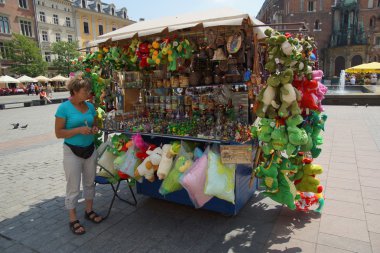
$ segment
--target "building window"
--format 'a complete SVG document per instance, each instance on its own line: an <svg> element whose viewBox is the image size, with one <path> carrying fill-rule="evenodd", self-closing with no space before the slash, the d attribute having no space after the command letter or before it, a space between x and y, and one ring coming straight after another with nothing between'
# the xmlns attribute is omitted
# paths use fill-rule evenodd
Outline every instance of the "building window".
<svg viewBox="0 0 380 253"><path fill-rule="evenodd" d="M20 20L21 33L25 36L31 37L33 36L32 31L32 23L29 21Z"/></svg>
<svg viewBox="0 0 380 253"><path fill-rule="evenodd" d="M369 28L370 27L371 28L375 28L376 24L376 16L375 18L374 16L370 18Z"/></svg>
<svg viewBox="0 0 380 253"><path fill-rule="evenodd" d="M314 24L314 30L320 30L321 29L320 26L320 21L318 20L316 20Z"/></svg>
<svg viewBox="0 0 380 253"><path fill-rule="evenodd" d="M127 18L126 13L124 10L124 19L126 19Z"/></svg>
<svg viewBox="0 0 380 253"><path fill-rule="evenodd" d="M0 42L0 55L3 59L7 59L8 55L7 57L7 50L3 42Z"/></svg>
<svg viewBox="0 0 380 253"><path fill-rule="evenodd" d="M4 4L5 2L5 0L0 0L0 4Z"/></svg>
<svg viewBox="0 0 380 253"><path fill-rule="evenodd" d="M52 4L52 8L54 9L54 4Z"/></svg>
<svg viewBox="0 0 380 253"><path fill-rule="evenodd" d="M70 17L66 17L66 25L67 27L71 27L71 21Z"/></svg>
<svg viewBox="0 0 380 253"><path fill-rule="evenodd" d="M68 35L68 42L71 42L69 43L73 42L73 38L72 35Z"/></svg>
<svg viewBox="0 0 380 253"><path fill-rule="evenodd" d="M40 5L40 1L38 1L37 4Z"/></svg>
<svg viewBox="0 0 380 253"><path fill-rule="evenodd" d="M99 3L97 6L98 13L99 12L101 12L101 7Z"/></svg>
<svg viewBox="0 0 380 253"><path fill-rule="evenodd" d="M112 31L115 31L117 28L116 27L112 27Z"/></svg>
<svg viewBox="0 0 380 253"><path fill-rule="evenodd" d="M48 35L47 31L42 31L42 41L48 42Z"/></svg>
<svg viewBox="0 0 380 253"><path fill-rule="evenodd" d="M315 7L314 1L308 1L308 12L313 12L316 10L314 9Z"/></svg>
<svg viewBox="0 0 380 253"><path fill-rule="evenodd" d="M21 8L28 9L27 2L27 0L19 0L19 5Z"/></svg>
<svg viewBox="0 0 380 253"><path fill-rule="evenodd" d="M320 11L323 11L323 0L320 0L319 3L320 7Z"/></svg>
<svg viewBox="0 0 380 253"><path fill-rule="evenodd" d="M82 8L86 8L86 0L82 0Z"/></svg>
<svg viewBox="0 0 380 253"><path fill-rule="evenodd" d="M377 7L380 7L380 0L379 0L377 4Z"/></svg>
<svg viewBox="0 0 380 253"><path fill-rule="evenodd" d="M39 12L40 21L42 22L46 22L45 13L43 12Z"/></svg>
<svg viewBox="0 0 380 253"><path fill-rule="evenodd" d="M54 24L58 24L57 25L59 24L59 19L57 14L53 14L53 20Z"/></svg>
<svg viewBox="0 0 380 253"><path fill-rule="evenodd" d="M8 17L6 17L0 16L0 33L2 33L9 34L10 32L9 26L9 22Z"/></svg>
<svg viewBox="0 0 380 253"><path fill-rule="evenodd" d="M380 37L376 37L376 45L379 46L380 46Z"/></svg>
<svg viewBox="0 0 380 253"><path fill-rule="evenodd" d="M61 41L61 37L60 33L56 33L56 42L60 42Z"/></svg>
<svg viewBox="0 0 380 253"><path fill-rule="evenodd" d="M114 8L112 8L111 11L112 16L114 16Z"/></svg>
<svg viewBox="0 0 380 253"><path fill-rule="evenodd" d="M84 33L89 34L89 31L88 22L83 22L84 28Z"/></svg>
<svg viewBox="0 0 380 253"><path fill-rule="evenodd" d="M103 35L103 25L99 25L99 35Z"/></svg>
<svg viewBox="0 0 380 253"><path fill-rule="evenodd" d="M49 52L45 52L45 61L47 62L51 62L51 53Z"/></svg>
<svg viewBox="0 0 380 253"><path fill-rule="evenodd" d="M300 0L300 12L303 12L304 6L304 0Z"/></svg>

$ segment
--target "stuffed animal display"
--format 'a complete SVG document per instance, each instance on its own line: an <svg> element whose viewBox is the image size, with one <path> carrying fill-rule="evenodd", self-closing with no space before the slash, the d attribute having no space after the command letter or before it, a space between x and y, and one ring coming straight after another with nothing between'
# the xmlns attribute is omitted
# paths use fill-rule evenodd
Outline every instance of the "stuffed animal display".
<svg viewBox="0 0 380 253"><path fill-rule="evenodd" d="M321 132L325 130L325 124L327 117L323 112L322 101L327 91L327 87L322 84L323 72L318 70L316 45L313 38L299 34L281 33L271 29L265 30L268 56L265 63L265 69L269 75L264 87L256 98L255 113L259 117L251 129L251 134L259 140L259 145L262 152L261 162L251 173L261 179L261 184L264 188L264 195L292 209L307 211L311 205L319 203L318 212L322 209L324 201L322 193L323 189L315 175L321 174L323 170L321 166L312 163L312 158L318 157L322 151L320 147L323 143Z"/></svg>

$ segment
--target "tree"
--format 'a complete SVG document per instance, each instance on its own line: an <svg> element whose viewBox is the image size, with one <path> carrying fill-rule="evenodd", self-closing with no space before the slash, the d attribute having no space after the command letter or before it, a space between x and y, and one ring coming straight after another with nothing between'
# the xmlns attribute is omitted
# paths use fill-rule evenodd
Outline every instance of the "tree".
<svg viewBox="0 0 380 253"><path fill-rule="evenodd" d="M40 49L35 41L23 35L19 34L13 34L12 40L6 43L8 48L9 52L8 58L12 61L11 71L16 74L21 75L25 75L34 76L41 75L45 73L47 67L47 63L43 60Z"/></svg>
<svg viewBox="0 0 380 253"><path fill-rule="evenodd" d="M78 66L76 64L72 64L73 60L77 58L81 54L77 51L78 45L77 47L77 42L72 42L61 41L53 43L52 43L51 47L52 53L57 55L57 59L53 60L53 64L52 64L55 68L59 70L60 73L65 75L69 75L70 72L74 72L78 70Z"/></svg>

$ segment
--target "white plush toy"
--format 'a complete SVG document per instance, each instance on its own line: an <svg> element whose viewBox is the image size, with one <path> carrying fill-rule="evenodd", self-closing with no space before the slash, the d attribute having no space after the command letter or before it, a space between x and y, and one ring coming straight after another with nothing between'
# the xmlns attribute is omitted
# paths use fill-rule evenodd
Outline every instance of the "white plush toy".
<svg viewBox="0 0 380 253"><path fill-rule="evenodd" d="M161 161L163 150L159 147L155 148L157 149L151 150L147 150L146 152L149 156L139 165L135 171L135 177L142 176L144 176L148 181L153 182L154 180L154 176L155 170L156 172Z"/></svg>
<svg viewBox="0 0 380 253"><path fill-rule="evenodd" d="M161 161L158 168L157 175L160 180L162 180L166 178L172 167L173 161L174 156L177 154L180 146L180 144L176 143L172 144L174 145L168 144L163 145L162 150L163 150L162 157Z"/></svg>

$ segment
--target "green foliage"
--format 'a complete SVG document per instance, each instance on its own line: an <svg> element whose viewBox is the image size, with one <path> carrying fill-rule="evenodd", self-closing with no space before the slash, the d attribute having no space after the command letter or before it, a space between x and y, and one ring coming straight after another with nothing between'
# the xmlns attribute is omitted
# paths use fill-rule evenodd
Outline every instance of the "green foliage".
<svg viewBox="0 0 380 253"><path fill-rule="evenodd" d="M43 60L40 49L35 41L27 37L20 34L13 34L12 40L6 43L9 51L8 58L14 63L11 67L11 71L16 74L21 75L35 76L42 75L45 73L47 67L47 63Z"/></svg>
<svg viewBox="0 0 380 253"><path fill-rule="evenodd" d="M66 76L67 76L72 72L78 71L80 68L79 64L78 64L73 60L77 58L78 58L80 54L77 50L78 46L77 47L77 42L72 42L60 41L51 44L52 55L53 54L57 55L57 58L53 61L52 65L62 74Z"/></svg>

